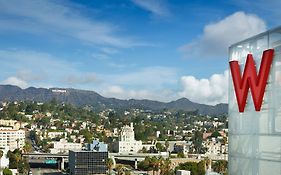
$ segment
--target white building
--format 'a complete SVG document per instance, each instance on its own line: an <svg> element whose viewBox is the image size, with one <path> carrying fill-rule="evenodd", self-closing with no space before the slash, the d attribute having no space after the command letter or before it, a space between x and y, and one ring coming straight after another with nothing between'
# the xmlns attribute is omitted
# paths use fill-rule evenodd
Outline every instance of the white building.
<svg viewBox="0 0 281 175"><path fill-rule="evenodd" d="M142 141L136 141L135 139L133 123L132 122L130 126L126 125L123 127L122 127L119 138L119 141L115 143L114 147L114 151L121 153L136 153L140 150L142 149Z"/></svg>
<svg viewBox="0 0 281 175"><path fill-rule="evenodd" d="M176 173L176 175L191 175L191 172L186 170L177 170Z"/></svg>
<svg viewBox="0 0 281 175"><path fill-rule="evenodd" d="M50 131L49 133L48 131L47 137L53 139L57 137L66 137L67 133L62 131Z"/></svg>
<svg viewBox="0 0 281 175"><path fill-rule="evenodd" d="M50 142L53 144L53 148L50 149L50 151L52 154L63 153L68 153L70 149L71 150L76 151L81 151L82 147L82 144L80 143L76 143L68 142L68 141L64 139L60 139L60 141L56 141Z"/></svg>
<svg viewBox="0 0 281 175"><path fill-rule="evenodd" d="M0 127L0 148L7 148L12 151L15 149L19 148L19 149L23 148L23 147L25 143L25 131L23 130L16 130L11 127Z"/></svg>
<svg viewBox="0 0 281 175"><path fill-rule="evenodd" d="M233 175L270 175L281 174L281 98L281 27L279 27L235 44L229 48L229 60L234 74L230 73L229 84L228 102L229 112L229 159L228 174ZM233 80L235 81L241 78L245 70L255 72L250 75L243 76L243 82L247 78L243 87L252 87L246 90L244 98L241 98L241 95L237 97L237 91L239 93L239 87L234 88ZM265 86L264 96L261 89L257 91L263 95L253 93L261 84ZM265 76L267 71L269 71L269 77ZM240 72L240 78L236 75ZM249 67L245 69L246 63ZM258 95L260 99L256 100ZM236 71L239 66L240 70ZM240 97L241 100L237 101ZM262 80L260 77L264 77ZM250 86L248 84L252 82ZM257 82L263 82L258 84Z"/></svg>
<svg viewBox="0 0 281 175"><path fill-rule="evenodd" d="M9 150L9 149L10 148L6 147L0 150L4 151L3 152L3 155L0 160L1 163L0 166L1 171L2 169L9 166L9 157L8 159L7 154Z"/></svg>

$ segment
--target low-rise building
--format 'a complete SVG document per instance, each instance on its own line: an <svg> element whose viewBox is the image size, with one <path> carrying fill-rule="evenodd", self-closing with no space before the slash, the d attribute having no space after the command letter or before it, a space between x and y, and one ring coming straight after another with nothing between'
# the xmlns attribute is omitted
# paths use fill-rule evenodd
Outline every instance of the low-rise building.
<svg viewBox="0 0 281 175"><path fill-rule="evenodd" d="M82 149L82 145L81 143L77 143L69 142L68 141L64 139L60 139L60 141L55 141L51 142L53 146L54 147L50 149L50 151L52 154L63 153L67 153L70 151L68 150L79 151Z"/></svg>
<svg viewBox="0 0 281 175"><path fill-rule="evenodd" d="M53 139L59 137L66 137L67 133L62 131L50 131L49 133L48 131L47 137Z"/></svg>

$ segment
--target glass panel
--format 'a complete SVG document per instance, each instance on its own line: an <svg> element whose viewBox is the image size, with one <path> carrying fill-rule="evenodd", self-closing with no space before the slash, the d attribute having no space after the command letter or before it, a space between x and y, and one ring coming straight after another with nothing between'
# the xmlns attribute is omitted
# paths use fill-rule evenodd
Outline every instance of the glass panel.
<svg viewBox="0 0 281 175"><path fill-rule="evenodd" d="M273 47L275 51L272 66L263 101L262 107L260 112L255 112L253 101L249 91L246 107L244 113L239 113L231 76L229 80L229 175L252 175L275 174L281 174L281 28L264 33L256 37L231 46L229 50L229 60L238 60L240 64L240 68L243 72L247 55L250 52L253 56L256 64L256 68L259 69L263 51Z"/></svg>

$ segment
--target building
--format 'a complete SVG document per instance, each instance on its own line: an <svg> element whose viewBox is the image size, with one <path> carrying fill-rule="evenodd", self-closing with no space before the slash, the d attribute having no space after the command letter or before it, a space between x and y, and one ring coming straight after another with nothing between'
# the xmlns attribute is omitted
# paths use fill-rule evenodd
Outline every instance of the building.
<svg viewBox="0 0 281 175"><path fill-rule="evenodd" d="M4 147L6 148L1 148L1 151L3 151L3 154L0 160L0 168L3 169L6 167L9 167L9 158L7 156L8 151L9 151L8 147Z"/></svg>
<svg viewBox="0 0 281 175"><path fill-rule="evenodd" d="M59 137L64 137L65 138L67 134L67 132L61 131L50 131L49 133L48 131L47 137L53 139Z"/></svg>
<svg viewBox="0 0 281 175"><path fill-rule="evenodd" d="M142 149L142 141L136 141L135 138L133 123L131 123L130 126L126 125L123 127L122 128L120 133L119 140L115 143L114 148L113 148L115 152L122 153L136 153Z"/></svg>
<svg viewBox="0 0 281 175"><path fill-rule="evenodd" d="M25 143L25 131L23 130L16 130L11 127L0 127L0 148L7 148L12 151L15 149L19 148L19 149L23 148L23 147Z"/></svg>
<svg viewBox="0 0 281 175"><path fill-rule="evenodd" d="M176 175L191 175L191 172L186 170L177 170L176 173Z"/></svg>
<svg viewBox="0 0 281 175"><path fill-rule="evenodd" d="M50 151L52 154L63 153L67 153L70 151L68 150L79 151L82 149L82 145L81 143L77 143L69 142L65 139L60 139L60 141L55 141L51 142L53 146L54 147L50 149Z"/></svg>
<svg viewBox="0 0 281 175"><path fill-rule="evenodd" d="M95 141L93 143L93 148L97 148L97 145L101 145L101 149L93 149L93 151L69 151L69 161L70 175L83 175L102 174L106 174L107 172L106 160L108 159L108 153L107 146L106 144L102 145L104 143Z"/></svg>
<svg viewBox="0 0 281 175"><path fill-rule="evenodd" d="M161 143L163 146L167 146L165 145L168 144L168 148L167 151L172 153L176 153L183 152L184 154L188 154L190 146L191 146L191 142L181 141L157 141L157 143Z"/></svg>
<svg viewBox="0 0 281 175"><path fill-rule="evenodd" d="M88 144L88 149L87 147L88 151L106 152L108 151L108 145L103 142L99 142L98 140L93 140L93 142L94 143Z"/></svg>
<svg viewBox="0 0 281 175"><path fill-rule="evenodd" d="M0 119L0 126L9 126L13 127L13 129L19 130L21 126L21 123L19 121L15 120L8 120Z"/></svg>
<svg viewBox="0 0 281 175"><path fill-rule="evenodd" d="M242 77L242 70L248 70L245 68L246 60L251 61L251 55L247 55L251 53L257 66L247 67L250 71L259 73L258 77L247 78L246 86L252 89L247 91L246 96L247 95L245 104L237 101L237 93L239 89L235 90L233 81L236 74L230 71L228 104L229 108L229 146L228 150L229 154L229 175L250 175L281 174L281 99L281 27L265 32L253 37L232 45L229 49L229 55L230 65L236 65L240 66L240 72ZM257 80L265 86L264 96L259 95L259 93L263 94L263 90L254 91L262 84L252 83L250 87L249 82L253 82L253 79ZM266 72L267 70L260 71L261 66L269 68L269 75L267 80ZM272 50L265 51L272 48L274 51L273 58L271 55ZM262 100L260 101L256 101L258 94ZM259 77L265 77L265 83L264 81ZM272 57L272 63L268 62ZM230 69L235 69L235 66ZM252 71L257 68L257 71ZM260 63L262 59L264 62ZM244 104L245 106L243 111Z"/></svg>

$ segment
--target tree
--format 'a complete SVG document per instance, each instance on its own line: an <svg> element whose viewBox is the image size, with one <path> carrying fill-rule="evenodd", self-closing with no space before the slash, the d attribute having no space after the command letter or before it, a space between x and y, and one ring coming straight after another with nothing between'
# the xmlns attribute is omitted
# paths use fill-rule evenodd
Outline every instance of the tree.
<svg viewBox="0 0 281 175"><path fill-rule="evenodd" d="M227 172L227 170L228 162L225 160L219 160L217 161L212 164L212 166L214 171L222 174L223 173Z"/></svg>
<svg viewBox="0 0 281 175"><path fill-rule="evenodd" d="M196 162L187 162L185 163L181 163L174 169L177 170L186 170L190 171L192 175L199 175L198 172L198 167Z"/></svg>
<svg viewBox="0 0 281 175"><path fill-rule="evenodd" d="M185 156L183 152L183 151L179 152L177 154L178 159L179 158L185 158Z"/></svg>
<svg viewBox="0 0 281 175"><path fill-rule="evenodd" d="M31 152L32 150L32 144L28 141L26 141L24 146L23 147L24 152L27 153Z"/></svg>
<svg viewBox="0 0 281 175"><path fill-rule="evenodd" d="M1 165L1 160L3 156L4 153L1 149L0 151L0 168L2 168Z"/></svg>
<svg viewBox="0 0 281 175"><path fill-rule="evenodd" d="M27 161L22 156L22 154L20 150L19 149L15 149L13 152L9 151L8 150L7 156L9 159L9 168L12 169L19 169L17 170L21 173L25 173L25 174L27 173L29 169L29 165Z"/></svg>
<svg viewBox="0 0 281 175"><path fill-rule="evenodd" d="M169 143L167 139L165 142L165 148L167 152L169 149Z"/></svg>
<svg viewBox="0 0 281 175"><path fill-rule="evenodd" d="M176 170L186 170L191 171L191 174L194 175L205 175L206 171L205 170L205 162L204 160L197 163L195 162L188 162L179 164L175 169Z"/></svg>
<svg viewBox="0 0 281 175"><path fill-rule="evenodd" d="M209 157L205 157L207 158L204 158L205 164L205 170L208 170L212 162L212 161Z"/></svg>
<svg viewBox="0 0 281 175"><path fill-rule="evenodd" d="M165 148L163 146L160 142L157 142L156 145L156 149L160 152L166 151L165 150Z"/></svg>
<svg viewBox="0 0 281 175"><path fill-rule="evenodd" d="M146 148L144 147L139 151L142 153L147 153L148 152Z"/></svg>
<svg viewBox="0 0 281 175"><path fill-rule="evenodd" d="M124 171L124 166L120 164L119 163L116 167L117 175L122 175Z"/></svg>
<svg viewBox="0 0 281 175"><path fill-rule="evenodd" d="M211 136L211 137L215 137L216 138L222 135L217 131L214 131Z"/></svg>
<svg viewBox="0 0 281 175"><path fill-rule="evenodd" d="M18 164L18 169L19 173L27 174L30 168L28 163L26 159L21 159Z"/></svg>
<svg viewBox="0 0 281 175"><path fill-rule="evenodd" d="M160 158L162 157L158 158L154 156L150 159L150 165L152 166L153 174L154 175L155 175L155 171L159 171L161 160L162 162L162 158Z"/></svg>
<svg viewBox="0 0 281 175"><path fill-rule="evenodd" d="M113 167L113 163L114 164L112 159L110 158L109 157L106 161L106 165L109 171L109 173L110 175Z"/></svg>
<svg viewBox="0 0 281 175"><path fill-rule="evenodd" d="M160 167L160 175L168 175L172 174L171 166L171 162L170 159L166 158L168 159L163 160L165 159L162 160Z"/></svg>
<svg viewBox="0 0 281 175"><path fill-rule="evenodd" d="M13 175L12 171L10 169L6 168L4 168L3 171L3 175Z"/></svg>
<svg viewBox="0 0 281 175"><path fill-rule="evenodd" d="M195 151L195 153L199 154L201 153L203 138L203 133L201 131L197 130L196 130L194 134L194 136L192 140L193 140Z"/></svg>
<svg viewBox="0 0 281 175"><path fill-rule="evenodd" d="M206 164L205 160L200 161L197 165L198 171L198 175L205 175L206 171Z"/></svg>
<svg viewBox="0 0 281 175"><path fill-rule="evenodd" d="M91 143L92 141L93 136L89 130L85 129L84 129L80 131L80 135L81 134L84 136L86 144L87 143Z"/></svg>
<svg viewBox="0 0 281 175"><path fill-rule="evenodd" d="M151 171L152 169L151 165L150 167L150 163L151 161L150 160L151 158L147 156L147 157L144 158L146 159L138 163L138 168L145 171Z"/></svg>

